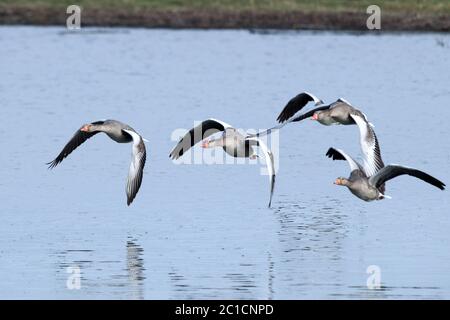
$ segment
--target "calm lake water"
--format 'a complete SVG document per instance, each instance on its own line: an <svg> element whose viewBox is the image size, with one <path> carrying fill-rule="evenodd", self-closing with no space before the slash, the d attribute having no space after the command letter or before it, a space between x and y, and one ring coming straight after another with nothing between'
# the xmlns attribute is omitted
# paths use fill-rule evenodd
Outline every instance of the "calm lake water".
<svg viewBox="0 0 450 320"><path fill-rule="evenodd" d="M260 174L261 165L175 165L167 156L175 142L171 138L173 130L192 127L195 122L212 116L244 129L260 129L274 125L279 111L292 96L306 89L329 102L342 96L363 110L375 125L385 162L415 166L449 183L450 142L448 120L450 116L450 35L440 34L393 34L369 35L317 32L254 33L246 31L186 31L127 29L86 29L74 34L57 27L0 27L0 165L1 169L0 190L0 298L56 299L215 299L319 299L450 299L450 194L404 176L388 183L388 193L394 199L368 203L356 199L347 189L332 185L336 177L350 174L346 162L331 162L324 154L330 146L340 147L356 157L360 154L358 129L353 126L325 127L309 121L285 127L280 133L279 169L272 209L268 209L268 178ZM142 187L133 205L126 207L125 184L132 145L115 143L102 134L88 141L53 171L44 164L53 159L81 124L105 118L117 119L130 124L147 139L148 158ZM367 288L368 266L380 269L381 289ZM69 289L66 282L81 272L80 289Z"/></svg>

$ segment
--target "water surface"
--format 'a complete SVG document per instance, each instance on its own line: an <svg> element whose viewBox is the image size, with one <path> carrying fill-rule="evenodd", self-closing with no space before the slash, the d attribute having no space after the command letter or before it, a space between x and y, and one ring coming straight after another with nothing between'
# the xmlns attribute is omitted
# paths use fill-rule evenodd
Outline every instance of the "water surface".
<svg viewBox="0 0 450 320"><path fill-rule="evenodd" d="M74 34L55 27L1 27L0 32L0 145L1 151L0 298L115 299L317 299L411 299L450 298L450 219L448 191L442 192L413 178L401 177L388 184L388 193L394 199L370 203L361 202L345 189L332 185L335 178L350 173L346 163L333 162L324 156L330 146L340 147L357 157L359 150L357 127L324 127L310 121L285 127L280 134L279 169L272 210L267 208L268 188L267 177L260 175L260 165L174 165L168 157L173 129L191 127L194 122L213 116L241 128L259 129L273 125L277 114L290 97L303 90L314 92L327 102L342 96L361 108L375 125L386 163L399 163L420 168L448 183L450 152L448 129L450 86L450 37L442 34L392 34L370 35L300 32L264 34L241 31L188 31L129 29L86 29ZM147 139L148 158L142 188L131 207L126 207L125 186L132 145L118 145L101 134L88 141L53 171L44 164L53 159L81 124L106 117L129 123ZM382 289L368 290L366 269L373 264L380 268ZM81 270L81 289L67 289L69 267Z"/></svg>

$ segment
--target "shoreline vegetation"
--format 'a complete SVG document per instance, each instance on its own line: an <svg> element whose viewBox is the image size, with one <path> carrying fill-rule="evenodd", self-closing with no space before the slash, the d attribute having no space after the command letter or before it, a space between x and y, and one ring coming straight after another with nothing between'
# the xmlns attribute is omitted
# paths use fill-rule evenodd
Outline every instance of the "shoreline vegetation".
<svg viewBox="0 0 450 320"><path fill-rule="evenodd" d="M381 8L381 31L403 31L450 32L450 0L404 0L400 1L346 0L225 0L102 0L95 1L36 0L0 0L0 25L65 25L67 17L66 8L73 3L82 7L81 26L116 27L174 28L207 29L266 29L367 31L366 22L370 15L366 11L368 6L375 3Z"/></svg>

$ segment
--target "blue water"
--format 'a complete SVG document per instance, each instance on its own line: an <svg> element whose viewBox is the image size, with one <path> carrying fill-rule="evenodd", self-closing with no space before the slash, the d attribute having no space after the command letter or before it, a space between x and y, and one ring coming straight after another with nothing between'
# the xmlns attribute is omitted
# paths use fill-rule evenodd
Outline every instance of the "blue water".
<svg viewBox="0 0 450 320"><path fill-rule="evenodd" d="M264 34L241 31L185 31L130 29L83 29L75 34L56 27L0 27L0 201L0 298L56 299L210 299L214 298L251 299L412 299L450 299L450 219L448 190L443 192L408 176L389 181L387 194L394 199L368 203L355 198L348 190L332 185L335 178L350 173L346 162L333 162L324 156L330 145L359 156L359 134L355 126L324 127L310 121L286 126L280 133L279 168L272 210L267 208L269 180L260 173L261 165L174 165L167 156L175 142L170 138L175 129L192 127L195 122L212 116L244 129L258 129L273 126L279 111L292 96L306 89L328 102L342 96L364 111L375 125L386 163L398 163L422 169L448 183L450 179L449 160L450 36L443 34L397 34L365 35L318 32L279 32ZM142 187L133 205L126 207L125 186L131 151L130 144L117 144L101 134L92 138L51 171L44 164L53 159L80 125L106 117L127 122L147 139L148 158ZM381 289L368 289L366 269L373 264L380 269ZM69 267L81 271L80 289L68 289Z"/></svg>

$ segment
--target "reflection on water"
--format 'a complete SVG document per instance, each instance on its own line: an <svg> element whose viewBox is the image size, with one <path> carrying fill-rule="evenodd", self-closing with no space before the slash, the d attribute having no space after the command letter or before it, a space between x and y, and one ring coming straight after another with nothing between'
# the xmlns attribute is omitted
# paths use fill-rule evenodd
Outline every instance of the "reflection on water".
<svg viewBox="0 0 450 320"><path fill-rule="evenodd" d="M267 299L270 300L274 299L274 283L275 279L274 270L275 264L272 260L272 257L270 253L268 255L268 279L267 284L268 288L268 294Z"/></svg>
<svg viewBox="0 0 450 320"><path fill-rule="evenodd" d="M127 250L127 267L129 284L129 288L131 295L131 299L144 299L144 282L145 278L144 273L145 269L144 266L143 253L143 249L133 241L128 241L126 246Z"/></svg>
<svg viewBox="0 0 450 320"><path fill-rule="evenodd" d="M420 168L450 182L448 125L450 73L444 72L449 51L450 35L416 34L381 34L377 36L321 32L272 32L117 29L84 28L81 32L67 34L64 28L0 27L0 51L1 63L0 149L11 155L0 157L1 178L0 273L2 284L0 298L121 299L231 299L450 298L450 233L449 196L408 177L396 179L388 187L393 200L368 203L358 200L346 190L332 185L335 178L349 172L346 163L330 161L324 154L330 146L342 148L355 156L359 154L358 129L354 126L323 127L311 121L287 126L280 131L279 167L272 209L267 209L267 177L259 175L259 166L174 165L167 156L174 143L170 138L173 131L209 117L219 118L240 128L263 128L272 126L281 107L298 91L309 90L328 102L342 96L361 107L375 125L386 163L395 162ZM114 144L102 134L73 152L57 170L49 171L45 165L84 122L112 117L130 124L150 140L144 180L137 199L130 208L123 204L124 169L129 165L129 146ZM381 290L368 290L366 269L373 264L381 269ZM68 266L80 269L81 289L67 289ZM412 152L428 155L423 159L411 157Z"/></svg>
<svg viewBox="0 0 450 320"><path fill-rule="evenodd" d="M143 256L143 250L137 243L135 239L129 238L126 242L126 264L125 268L120 267L124 260L104 260L101 252L87 249L68 249L51 255L59 261L57 267L56 274L59 281L58 289L62 295L60 298L78 298L86 294L97 295L106 290L110 290L111 294L121 298L124 289L127 293L126 299L144 299L144 291L145 271ZM80 287L73 286L70 281L79 271L80 277Z"/></svg>

